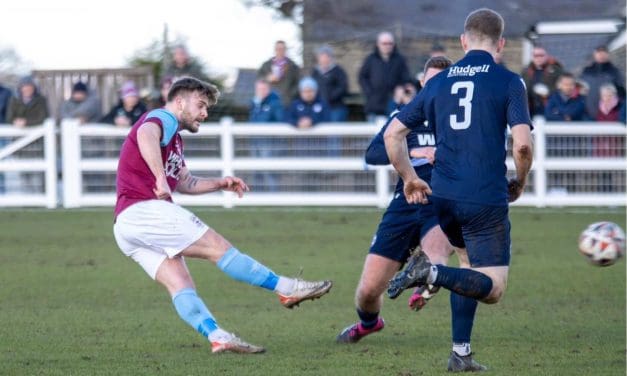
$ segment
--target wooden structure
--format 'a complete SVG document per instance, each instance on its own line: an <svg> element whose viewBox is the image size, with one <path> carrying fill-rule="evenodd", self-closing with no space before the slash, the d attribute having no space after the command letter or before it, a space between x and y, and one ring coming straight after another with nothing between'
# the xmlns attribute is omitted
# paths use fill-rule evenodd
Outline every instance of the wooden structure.
<svg viewBox="0 0 627 376"><path fill-rule="evenodd" d="M59 108L63 101L70 97L72 86L79 80L87 84L92 93L96 93L101 101L103 114L107 112L119 99L118 91L124 82L130 80L135 82L138 90L147 89L152 90L155 86L154 78L150 67L138 67L136 68L96 69L74 69L52 70L34 70L32 74L36 81L42 94L47 97L51 117L58 119Z"/></svg>

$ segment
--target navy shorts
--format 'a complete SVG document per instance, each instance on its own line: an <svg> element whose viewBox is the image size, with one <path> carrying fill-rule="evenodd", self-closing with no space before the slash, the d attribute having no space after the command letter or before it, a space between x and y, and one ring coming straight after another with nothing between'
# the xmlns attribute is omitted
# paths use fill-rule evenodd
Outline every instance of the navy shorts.
<svg viewBox="0 0 627 376"><path fill-rule="evenodd" d="M511 227L508 215L509 206L490 206L456 201L432 196L430 199L433 203L441 228L453 246L460 248L466 248L471 267L508 266L510 262L510 254L511 242L510 233Z"/></svg>
<svg viewBox="0 0 627 376"><path fill-rule="evenodd" d="M395 191L394 196L383 216L372 242L369 253L376 254L403 263L407 260L410 253L420 242L427 232L438 224L434 209L431 203L424 205L407 203L403 191L403 182L399 179ZM422 179L429 182L431 169L430 164L416 168L417 172Z"/></svg>

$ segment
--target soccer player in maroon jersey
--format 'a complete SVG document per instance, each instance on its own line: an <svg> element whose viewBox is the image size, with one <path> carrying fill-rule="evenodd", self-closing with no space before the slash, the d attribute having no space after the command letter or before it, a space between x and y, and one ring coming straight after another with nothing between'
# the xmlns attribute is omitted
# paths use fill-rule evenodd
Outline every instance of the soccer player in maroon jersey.
<svg viewBox="0 0 627 376"><path fill-rule="evenodd" d="M291 308L305 300L318 298L328 292L332 285L331 281L312 282L280 276L236 248L227 240L190 212L172 201L172 191L187 194L201 194L223 190L235 192L240 197L250 188L238 177L203 178L192 175L184 163L183 142L179 132L185 130L195 133L208 115L208 109L217 102L220 93L214 85L187 76L172 84L164 108L147 112L134 124L121 149L117 178L117 200L115 211L114 235L122 252L134 260L155 280L165 287L171 296L174 307L181 318L211 342L212 352L258 353L265 351L262 347L252 345L219 327L215 319L196 292L194 283L186 265L184 257L200 258L213 262L226 274L237 280L276 292L283 307Z"/></svg>

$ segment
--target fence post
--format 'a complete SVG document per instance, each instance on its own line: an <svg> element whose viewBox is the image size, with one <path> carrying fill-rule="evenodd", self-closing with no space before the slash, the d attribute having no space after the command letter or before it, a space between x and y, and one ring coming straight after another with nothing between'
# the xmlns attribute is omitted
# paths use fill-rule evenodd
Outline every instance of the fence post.
<svg viewBox="0 0 627 376"><path fill-rule="evenodd" d="M43 125L44 127L44 157L46 166L45 175L45 185L46 207L51 209L57 207L57 166L56 143L56 128L54 119L46 119Z"/></svg>
<svg viewBox="0 0 627 376"><path fill-rule="evenodd" d="M537 116L533 119L534 126L534 139L535 143L534 152L534 190L536 198L536 207L546 207L547 180L546 159L546 135L545 128L546 122L544 118L545 117Z"/></svg>
<svg viewBox="0 0 627 376"><path fill-rule="evenodd" d="M62 161L63 201L64 208L72 208L79 207L82 188L82 173L80 168L81 158L81 138L79 132L79 120L69 119L62 121L61 128L62 152Z"/></svg>
<svg viewBox="0 0 627 376"><path fill-rule="evenodd" d="M390 182L388 169L385 167L377 167L376 174L376 183L377 205L380 208L385 208L389 203L389 188Z"/></svg>
<svg viewBox="0 0 627 376"><path fill-rule="evenodd" d="M230 117L221 117L220 122L221 131L220 138L222 165L222 177L234 175L233 167L234 149L234 137L231 128L234 120ZM233 197L234 199L233 192L223 191L223 208L233 208Z"/></svg>

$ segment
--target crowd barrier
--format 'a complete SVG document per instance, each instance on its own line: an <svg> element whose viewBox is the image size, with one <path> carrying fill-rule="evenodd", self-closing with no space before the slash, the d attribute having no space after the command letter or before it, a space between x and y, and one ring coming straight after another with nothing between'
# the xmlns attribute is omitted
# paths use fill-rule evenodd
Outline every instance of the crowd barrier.
<svg viewBox="0 0 627 376"><path fill-rule="evenodd" d="M253 189L241 199L229 192L192 196L175 194L175 200L184 205L241 206L387 206L396 181L396 175L390 166L369 166L364 163L363 154L373 135L378 132L380 126L367 123L326 123L309 130L298 130L287 124L234 123L227 117L219 123L204 123L197 134L183 132L186 162L191 171L202 176L241 176ZM61 153L57 154L54 122L48 120L43 126L20 129L0 126L0 179L0 206L44 206L50 208L60 205L67 208L114 205L115 199L115 174L119 149L129 130L102 124L81 124L72 120L64 120L61 125L59 135ZM621 206L626 204L625 125L617 123L546 123L542 117L534 120L534 162L526 190L516 205L543 207L548 206ZM508 172L513 175L514 165L510 155L507 160ZM40 180L26 179L29 173L40 175ZM57 175L58 163L62 173Z"/></svg>

